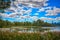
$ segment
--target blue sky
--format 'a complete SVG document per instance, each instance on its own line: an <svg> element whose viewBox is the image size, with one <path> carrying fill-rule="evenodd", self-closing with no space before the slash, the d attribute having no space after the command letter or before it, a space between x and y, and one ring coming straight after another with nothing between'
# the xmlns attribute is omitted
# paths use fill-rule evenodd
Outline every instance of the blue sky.
<svg viewBox="0 0 60 40"><path fill-rule="evenodd" d="M14 21L24 22L25 21L31 21L29 22L35 21L39 19L45 21L50 22L54 21L55 22L59 22L60 20L60 0L39 0L41 1L37 0L34 1L32 0L32 2L30 1L31 2L26 1L28 2L25 1L25 4L23 1L25 0L21 1L21 0L16 1L18 0L14 1L14 3L15 4L11 3L11 7L6 9L5 8L5 13L3 14L0 13L0 16L2 16L4 20L8 20L13 22Z"/></svg>

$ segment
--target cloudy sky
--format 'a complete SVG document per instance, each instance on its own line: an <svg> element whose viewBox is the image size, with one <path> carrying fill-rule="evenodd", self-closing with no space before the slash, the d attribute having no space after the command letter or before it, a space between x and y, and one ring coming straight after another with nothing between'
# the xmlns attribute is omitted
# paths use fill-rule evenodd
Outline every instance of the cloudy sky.
<svg viewBox="0 0 60 40"><path fill-rule="evenodd" d="M31 21L29 22L35 21L39 19L45 21L50 22L54 21L55 22L59 22L60 20L60 0L17 0L13 2L12 0L10 1L12 2L10 8L8 8L4 10L6 12L2 14L1 12L0 15L1 16L2 16L4 20L8 20L13 22L14 21L24 22L25 21Z"/></svg>

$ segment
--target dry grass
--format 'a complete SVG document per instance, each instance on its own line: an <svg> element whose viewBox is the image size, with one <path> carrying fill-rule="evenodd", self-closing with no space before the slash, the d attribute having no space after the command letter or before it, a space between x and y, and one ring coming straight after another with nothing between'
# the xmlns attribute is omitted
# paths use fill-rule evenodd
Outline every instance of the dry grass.
<svg viewBox="0 0 60 40"><path fill-rule="evenodd" d="M52 32L54 33L49 32L42 35L43 34L37 33L24 33L12 32L7 31L5 32L1 32L0 30L0 40L60 40L60 32Z"/></svg>

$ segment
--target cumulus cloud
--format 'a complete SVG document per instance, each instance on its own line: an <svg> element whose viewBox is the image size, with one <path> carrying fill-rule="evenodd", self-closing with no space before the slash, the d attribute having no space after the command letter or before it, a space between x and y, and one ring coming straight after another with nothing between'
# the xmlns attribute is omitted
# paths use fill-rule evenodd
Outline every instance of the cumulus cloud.
<svg viewBox="0 0 60 40"><path fill-rule="evenodd" d="M24 11L26 12L24 13L29 15L32 11L32 9L28 9L30 10Z"/></svg>
<svg viewBox="0 0 60 40"><path fill-rule="evenodd" d="M49 0L16 0L16 2L20 3L18 4L23 4L24 6L33 7L38 7L47 6L47 4L44 4Z"/></svg>
<svg viewBox="0 0 60 40"><path fill-rule="evenodd" d="M11 18L13 18L19 16L20 17L21 16L25 17L23 15L25 14L30 15L30 14L32 11L32 9L25 10L23 9L19 10L21 9L15 9L13 6L13 9L4 10L7 12L15 11L13 12L8 15L9 14L3 14L6 15ZM2 14L1 13L1 15L2 15Z"/></svg>
<svg viewBox="0 0 60 40"><path fill-rule="evenodd" d="M41 17L40 19L44 21L45 20L56 20L53 18Z"/></svg>
<svg viewBox="0 0 60 40"><path fill-rule="evenodd" d="M30 18L36 21L39 19L37 16L33 16Z"/></svg>
<svg viewBox="0 0 60 40"><path fill-rule="evenodd" d="M36 12L41 12L45 11L45 8L41 7L43 8L41 8Z"/></svg>
<svg viewBox="0 0 60 40"><path fill-rule="evenodd" d="M45 21L43 20L54 21L60 21L60 17L52 18L45 17L42 17L38 19Z"/></svg>
<svg viewBox="0 0 60 40"><path fill-rule="evenodd" d="M49 6L45 8L47 10L51 10L52 8L53 7Z"/></svg>
<svg viewBox="0 0 60 40"><path fill-rule="evenodd" d="M8 15L9 14L0 14L3 15L14 18L15 17L18 15L21 16L24 14L30 15L31 11L32 13L32 8L35 7L40 7L44 6L47 0L15 0L14 2L11 0L12 4L11 2L11 7L5 10L5 12L12 12L12 13ZM28 7L32 7L30 9L26 10L22 9L26 6ZM42 8L39 10L43 11L43 8ZM37 13L34 15L39 15ZM21 5L21 6L18 5L22 4ZM23 17L24 17L24 16L23 15Z"/></svg>
<svg viewBox="0 0 60 40"><path fill-rule="evenodd" d="M21 16L18 18L16 19L19 20L23 20L23 18L26 22L26 20L29 21L37 21L38 19L38 17L36 16L29 16L25 15L27 16Z"/></svg>
<svg viewBox="0 0 60 40"><path fill-rule="evenodd" d="M53 8L53 9L46 10L47 13L46 16L54 16L58 15L59 12L60 14L60 8L54 7Z"/></svg>
<svg viewBox="0 0 60 40"><path fill-rule="evenodd" d="M0 13L0 15L2 18L6 18L10 16L8 14Z"/></svg>
<svg viewBox="0 0 60 40"><path fill-rule="evenodd" d="M48 10L51 10L53 8L49 6L49 7L42 7L42 8L39 8L39 10L37 12L43 12L43 11L46 11L47 12ZM46 11L47 10L47 11Z"/></svg>
<svg viewBox="0 0 60 40"><path fill-rule="evenodd" d="M55 20L60 20L60 17L56 17Z"/></svg>

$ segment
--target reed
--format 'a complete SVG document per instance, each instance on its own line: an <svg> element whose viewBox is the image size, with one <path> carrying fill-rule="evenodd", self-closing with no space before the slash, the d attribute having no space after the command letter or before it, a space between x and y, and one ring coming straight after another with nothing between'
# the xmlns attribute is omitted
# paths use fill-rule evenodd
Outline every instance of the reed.
<svg viewBox="0 0 60 40"><path fill-rule="evenodd" d="M7 31L5 32L1 32L0 30L0 40L60 40L60 33L58 32L59 33L55 32L53 33L49 32L44 34L38 33L24 33L12 32Z"/></svg>

